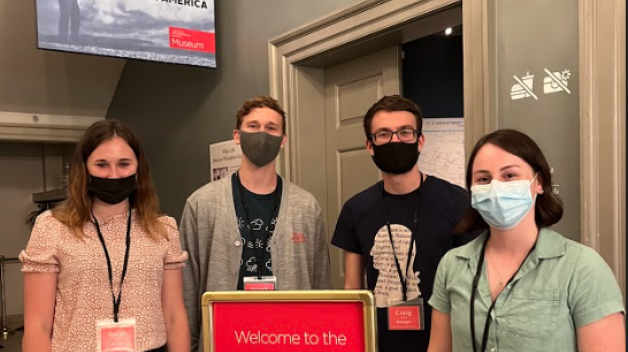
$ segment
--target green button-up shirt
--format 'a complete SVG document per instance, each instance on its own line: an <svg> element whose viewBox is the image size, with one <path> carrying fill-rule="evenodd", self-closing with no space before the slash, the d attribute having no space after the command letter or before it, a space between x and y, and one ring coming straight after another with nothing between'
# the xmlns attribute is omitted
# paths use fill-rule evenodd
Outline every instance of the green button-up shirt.
<svg viewBox="0 0 628 352"><path fill-rule="evenodd" d="M565 238L550 229L541 229L536 246L525 261L511 283L501 292L491 313L487 348L488 352L541 351L577 351L576 329L614 313L624 311L621 291L610 268L597 252L588 247ZM464 246L453 249L444 256L438 267L433 293L428 303L434 308L451 316L453 351L472 351L470 325L470 301L473 281L482 247L488 231ZM475 315L476 345L479 352L489 307L492 303L490 294L485 262L483 266L475 301Z"/></svg>

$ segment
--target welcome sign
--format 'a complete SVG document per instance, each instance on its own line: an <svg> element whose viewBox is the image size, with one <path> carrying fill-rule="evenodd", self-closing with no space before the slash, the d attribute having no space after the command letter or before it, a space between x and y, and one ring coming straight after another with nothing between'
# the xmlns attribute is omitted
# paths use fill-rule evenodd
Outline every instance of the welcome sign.
<svg viewBox="0 0 628 352"><path fill-rule="evenodd" d="M376 352L375 308L373 295L368 291L341 291L330 291L214 292L205 293L202 298L204 352L249 352L264 351L299 352L318 351L341 352Z"/></svg>
<svg viewBox="0 0 628 352"><path fill-rule="evenodd" d="M109 56L210 67L216 68L216 58L214 0L36 0L37 7L38 47L42 49L49 49L87 54Z"/></svg>

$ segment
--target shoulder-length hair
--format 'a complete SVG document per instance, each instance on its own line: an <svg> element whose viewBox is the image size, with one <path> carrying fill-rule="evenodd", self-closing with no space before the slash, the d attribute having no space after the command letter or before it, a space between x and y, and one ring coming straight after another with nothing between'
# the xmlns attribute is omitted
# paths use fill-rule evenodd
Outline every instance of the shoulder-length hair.
<svg viewBox="0 0 628 352"><path fill-rule="evenodd" d="M535 203L535 223L539 228L551 226L559 221L563 214L563 205L559 197L552 192L552 186L550 168L542 152L538 146L530 137L523 133L512 129L502 129L483 136L476 144L470 156L466 174L466 184L470 200L474 160L479 150L486 144L491 144L500 148L507 152L520 158L530 165L534 172L538 174L537 179L542 181L543 194L538 194ZM489 229L488 225L477 211L469 206L467 212L455 229L456 233L470 233L475 231Z"/></svg>
<svg viewBox="0 0 628 352"><path fill-rule="evenodd" d="M91 219L91 211L93 203L93 196L88 188L90 180L86 164L87 159L100 144L117 136L125 140L133 151L138 161L138 165L136 174L138 186L137 191L130 197L131 205L135 210L141 225L150 237L154 240L162 238L168 239L167 231L164 224L157 219L162 215L159 206L159 202L151 178L149 165L142 147L135 133L128 127L119 121L111 119L107 119L92 124L86 131L76 147L71 164L68 191L69 195L66 200L53 209L52 213L55 218L70 228L76 237L80 239L84 237L83 228Z"/></svg>

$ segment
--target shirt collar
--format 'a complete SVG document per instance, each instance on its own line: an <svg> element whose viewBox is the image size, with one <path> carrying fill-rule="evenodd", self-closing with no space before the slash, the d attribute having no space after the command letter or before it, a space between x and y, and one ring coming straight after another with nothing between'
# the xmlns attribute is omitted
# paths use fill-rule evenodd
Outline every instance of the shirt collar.
<svg viewBox="0 0 628 352"><path fill-rule="evenodd" d="M542 228L537 241L537 246L536 250L538 259L544 259L563 256L566 251L566 246L565 239L559 234L552 230L548 228Z"/></svg>
<svg viewBox="0 0 628 352"><path fill-rule="evenodd" d="M466 245L460 248L457 254L458 257L466 259L470 259L472 258L477 259L481 251L483 245L488 235L488 229L482 233L474 240Z"/></svg>
<svg viewBox="0 0 628 352"><path fill-rule="evenodd" d="M562 256L565 254L566 248L565 241L563 237L554 231L548 228L543 228L540 230L535 249L536 257L540 259L545 259ZM488 230L485 231L473 241L465 246L461 247L456 256L462 258L469 260L472 259L476 261L480 254L483 245L488 235Z"/></svg>

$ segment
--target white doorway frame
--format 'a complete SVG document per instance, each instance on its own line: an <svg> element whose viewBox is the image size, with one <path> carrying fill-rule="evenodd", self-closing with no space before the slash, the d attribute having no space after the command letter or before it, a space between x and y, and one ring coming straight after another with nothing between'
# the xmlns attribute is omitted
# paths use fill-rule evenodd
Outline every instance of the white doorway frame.
<svg viewBox="0 0 628 352"><path fill-rule="evenodd" d="M489 55L488 0L463 1L459 0L366 0L335 12L304 25L271 40L269 46L270 94L281 102L290 119L288 134L296 131L302 115L306 113L300 106L324 106L324 96L322 91L315 89L308 90L307 103L303 104L298 99L301 95L297 78L302 70L308 70L307 66L299 65L304 61L320 55L340 51L349 44L360 41L366 41L422 18L462 3L463 21L464 104L465 130L465 150L470 151L479 137L496 128L495 106L489 107L490 103L497 99L489 99L489 79L493 77L489 69ZM291 141L279 160L279 171L290 180L298 184L300 179L299 161L294 159L294 149L298 147L298 135L291 134Z"/></svg>
<svg viewBox="0 0 628 352"><path fill-rule="evenodd" d="M626 303L626 246L626 74L626 0L597 1L593 0L579 0L580 115L580 146L582 237L582 242L598 251L612 268L619 283Z"/></svg>

